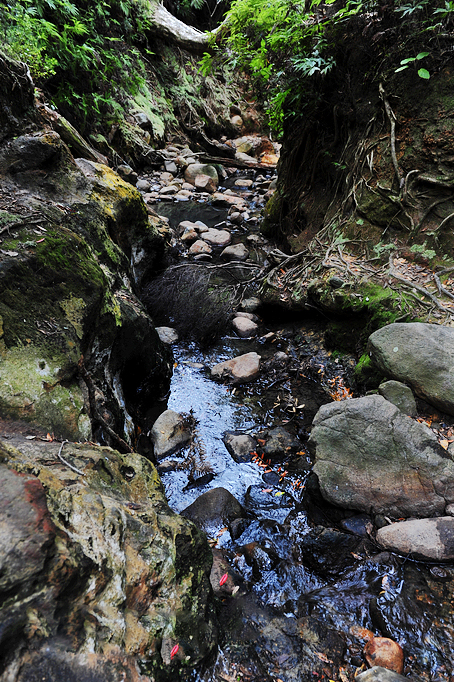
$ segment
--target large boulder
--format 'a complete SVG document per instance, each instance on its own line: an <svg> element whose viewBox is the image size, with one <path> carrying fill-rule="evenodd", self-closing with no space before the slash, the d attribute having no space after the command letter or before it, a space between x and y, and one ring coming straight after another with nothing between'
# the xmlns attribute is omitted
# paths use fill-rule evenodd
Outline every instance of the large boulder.
<svg viewBox="0 0 454 682"><path fill-rule="evenodd" d="M54 130L32 128L27 133L3 142L0 147L0 177L3 206L10 200L10 208L0 210L2 249L0 256L0 413L4 417L24 419L57 436L74 440L91 440L93 427L100 426L99 414L109 427L125 438L132 434L133 426L124 409L140 423L151 400L167 390L171 371L171 352L160 342L151 320L135 295L129 281L138 287L151 276L156 258L165 246L159 218L149 219L140 193L105 165L82 159L74 161L67 146Z"/></svg>
<svg viewBox="0 0 454 682"><path fill-rule="evenodd" d="M209 580L212 557L205 537L193 524L172 512L168 507L161 482L153 465L138 454L121 455L112 449L86 445L66 444L62 452L60 444L11 435L1 443L0 534L1 589L3 594L1 641L4 679L27 681L40 679L93 680L118 682L122 680L167 679L171 648L178 642L180 655L172 666L187 656L193 666L211 650L215 643L215 626L211 613L211 591ZM87 650L93 653L92 661L86 659ZM74 664L79 674L69 674ZM136 660L141 660L141 674L136 665Z"/></svg>
<svg viewBox="0 0 454 682"><path fill-rule="evenodd" d="M317 475L322 495L330 502L344 508L355 509L367 512L383 513L396 517L441 515L444 511L446 503L454 499L454 465L430 429L406 416L395 406L381 396L374 395L361 398L328 404L321 407L314 420L309 444L315 451L315 464L312 471Z"/></svg>
<svg viewBox="0 0 454 682"><path fill-rule="evenodd" d="M394 379L410 384L418 395L441 410L454 415L454 328L422 323L393 323L378 330L369 337L367 350L374 364L386 375Z"/></svg>

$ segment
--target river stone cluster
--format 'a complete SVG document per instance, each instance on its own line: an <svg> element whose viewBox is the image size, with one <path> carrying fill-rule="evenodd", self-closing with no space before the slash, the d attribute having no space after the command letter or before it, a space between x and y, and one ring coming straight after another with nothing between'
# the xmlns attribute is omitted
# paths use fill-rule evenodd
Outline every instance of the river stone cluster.
<svg viewBox="0 0 454 682"><path fill-rule="evenodd" d="M454 414L454 329L429 324L412 323L408 324L392 324L375 332L370 336L367 348L373 361L380 370L391 379L379 388L380 395L372 395L322 406L314 419L310 442L315 455L314 471L324 498L330 502L344 508L385 515L394 519L418 517L413 520L395 523L378 531L377 538L382 545L394 551L434 560L452 560L454 553L454 518L445 514L451 510L454 497L454 462L429 428L408 416L416 414L414 400L402 382L408 383L417 394L436 407L450 414Z"/></svg>

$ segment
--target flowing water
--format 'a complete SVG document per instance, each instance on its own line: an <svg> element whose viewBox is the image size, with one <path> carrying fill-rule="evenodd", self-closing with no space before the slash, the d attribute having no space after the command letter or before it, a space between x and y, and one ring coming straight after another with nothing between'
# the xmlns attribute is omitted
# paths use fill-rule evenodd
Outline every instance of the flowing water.
<svg viewBox="0 0 454 682"><path fill-rule="evenodd" d="M180 513L207 490L224 487L246 508L250 522L234 539L227 528L214 528L209 542L229 564L229 575L238 589L220 602L220 617L225 630L216 659L196 675L203 682L241 680L280 680L286 682L312 680L353 680L358 668L365 665L362 650L369 631L399 641L405 652L405 674L416 680L434 681L453 680L454 642L452 607L454 571L451 566L437 567L380 551L368 533L367 516L336 510L315 496L304 496L312 460L306 444L310 424L319 407L330 400L355 396L348 387L353 357L336 358L324 347L323 318L280 320L266 316L261 322L259 339L243 340L226 335L212 349L204 351L187 340L174 346L174 371L167 408L193 416L196 426L193 452L199 476L184 465L187 453L179 454L173 466L160 473L171 508ZM222 437L226 431L238 431L259 437L275 427L283 428L300 443L297 452L267 464L258 458L251 462L236 463L227 450ZM236 388L212 381L209 370L214 364L250 351L259 352L267 369L258 381ZM201 220L210 226L225 220L226 212L200 205L158 204L155 208L177 225L181 219ZM287 355L285 369L273 366L273 358L278 351ZM235 232L235 240L245 237L244 227Z"/></svg>

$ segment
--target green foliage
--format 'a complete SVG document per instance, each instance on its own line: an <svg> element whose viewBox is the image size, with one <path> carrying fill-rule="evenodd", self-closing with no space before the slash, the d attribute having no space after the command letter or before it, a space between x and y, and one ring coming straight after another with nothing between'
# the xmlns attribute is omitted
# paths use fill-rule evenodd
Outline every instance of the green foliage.
<svg viewBox="0 0 454 682"><path fill-rule="evenodd" d="M223 59L227 58L234 68L243 70L249 74L257 93L261 93L267 107L270 125L278 136L282 133L285 122L295 122L298 117L307 116L307 110L318 100L320 80L331 76L341 55L346 25L358 26L361 32L373 25L377 41L382 34L376 19L383 14L383 3L378 0L346 0L340 3L333 0L255 0L233 0L228 17L229 33L225 39L227 49L223 49ZM395 23L399 37L383 56L381 68L400 72L424 59L433 61L435 50L423 51L435 35L444 31L453 18L454 0L396 0L386 6L386 13L396 13ZM429 69L420 67L417 72L421 79L430 79ZM212 58L205 57L201 66L205 73L212 62ZM410 46L417 57L404 57Z"/></svg>
<svg viewBox="0 0 454 682"><path fill-rule="evenodd" d="M142 0L118 0L95 2L79 0L11 0L5 11L0 16L0 47L13 57L28 63L32 76L37 84L51 94L53 104L65 115L83 128L85 124L110 117L112 121L121 118L128 100L138 94L144 85L144 67L138 50L131 46L148 26L146 6Z"/></svg>

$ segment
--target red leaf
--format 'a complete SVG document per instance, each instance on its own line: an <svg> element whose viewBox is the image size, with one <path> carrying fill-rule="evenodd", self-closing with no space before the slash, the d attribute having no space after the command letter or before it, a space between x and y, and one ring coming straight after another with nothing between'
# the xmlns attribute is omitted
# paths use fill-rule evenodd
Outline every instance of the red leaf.
<svg viewBox="0 0 454 682"><path fill-rule="evenodd" d="M228 578L228 573L226 573L220 578L219 583L220 587L221 586L225 584Z"/></svg>

